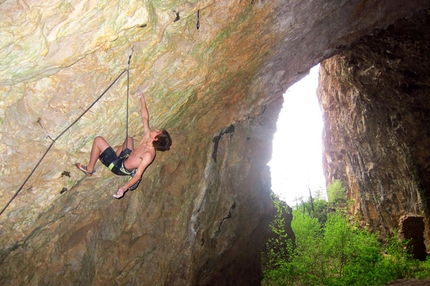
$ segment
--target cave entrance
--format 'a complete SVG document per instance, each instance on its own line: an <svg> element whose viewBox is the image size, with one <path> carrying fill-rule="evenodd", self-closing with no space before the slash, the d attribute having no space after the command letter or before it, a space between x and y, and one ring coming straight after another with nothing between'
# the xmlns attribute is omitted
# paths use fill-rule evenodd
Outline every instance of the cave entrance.
<svg viewBox="0 0 430 286"><path fill-rule="evenodd" d="M318 82L319 64L310 69L310 73L301 80L290 87L284 94L284 103L277 122L277 131L274 136L273 144L272 159L268 164L271 172L272 185L272 189L281 199L285 201L291 206L298 204L302 200L307 200L310 191L314 198L318 192L325 198L326 196L326 185L322 167L322 134L323 128L322 117L316 93Z"/></svg>

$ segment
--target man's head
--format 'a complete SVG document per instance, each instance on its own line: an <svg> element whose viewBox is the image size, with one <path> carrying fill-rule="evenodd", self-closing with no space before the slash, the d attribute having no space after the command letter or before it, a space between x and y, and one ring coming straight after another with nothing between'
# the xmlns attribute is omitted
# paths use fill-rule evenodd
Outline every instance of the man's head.
<svg viewBox="0 0 430 286"><path fill-rule="evenodd" d="M156 136L154 138L152 143L153 143L154 148L158 151L165 151L169 150L171 145L172 145L172 141L170 136L168 132L165 130L160 131L158 130L153 131L156 132Z"/></svg>

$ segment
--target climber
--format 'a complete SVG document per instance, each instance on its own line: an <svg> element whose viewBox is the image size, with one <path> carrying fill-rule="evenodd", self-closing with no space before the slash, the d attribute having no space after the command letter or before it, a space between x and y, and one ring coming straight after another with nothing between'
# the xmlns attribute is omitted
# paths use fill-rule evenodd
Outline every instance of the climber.
<svg viewBox="0 0 430 286"><path fill-rule="evenodd" d="M132 177L125 185L118 189L117 193L113 195L117 199L121 198L127 190L131 190L135 189L140 181L142 175L146 168L151 164L154 159L156 154L156 150L161 151L165 151L169 150L172 143L169 133L165 130L161 131L156 129L152 131L149 127L149 115L144 96L141 92L136 92L141 101L141 116L143 121L144 133L142 139L137 147L133 149L133 137L126 138L126 141L118 148L116 152L113 149L103 137L97 136L94 140L90 156L90 160L87 166L77 163L74 165L80 170L85 173L85 175L89 177L95 172L94 167L98 159L115 174L122 176L128 175Z"/></svg>

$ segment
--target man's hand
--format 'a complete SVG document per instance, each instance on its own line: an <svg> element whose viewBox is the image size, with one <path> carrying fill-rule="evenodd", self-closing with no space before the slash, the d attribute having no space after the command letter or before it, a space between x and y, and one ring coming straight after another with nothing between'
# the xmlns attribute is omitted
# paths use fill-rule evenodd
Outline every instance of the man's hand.
<svg viewBox="0 0 430 286"><path fill-rule="evenodd" d="M136 93L137 97L141 100L141 104L146 107L146 102L145 97L143 93L144 92L138 91Z"/></svg>
<svg viewBox="0 0 430 286"><path fill-rule="evenodd" d="M127 187L126 189L123 185L123 187L119 188L116 194L112 195L116 198L119 199L123 197L125 192L129 189Z"/></svg>

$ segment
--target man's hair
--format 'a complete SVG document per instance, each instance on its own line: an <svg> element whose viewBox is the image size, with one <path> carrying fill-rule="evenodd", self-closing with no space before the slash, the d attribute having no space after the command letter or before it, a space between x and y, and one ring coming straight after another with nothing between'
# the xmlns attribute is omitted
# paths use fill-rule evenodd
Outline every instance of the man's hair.
<svg viewBox="0 0 430 286"><path fill-rule="evenodd" d="M169 150L171 145L172 145L172 140L169 134L166 130L163 130L161 133L156 136L157 140L155 141L153 141L153 145L157 151L165 151Z"/></svg>

